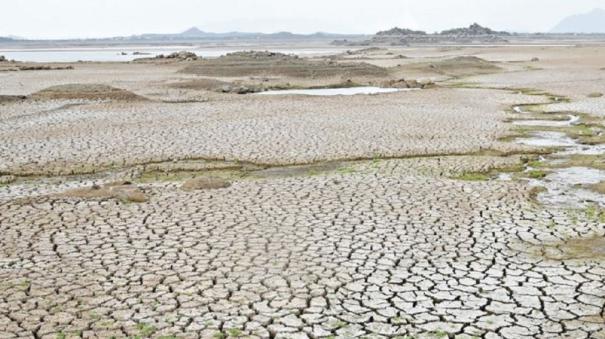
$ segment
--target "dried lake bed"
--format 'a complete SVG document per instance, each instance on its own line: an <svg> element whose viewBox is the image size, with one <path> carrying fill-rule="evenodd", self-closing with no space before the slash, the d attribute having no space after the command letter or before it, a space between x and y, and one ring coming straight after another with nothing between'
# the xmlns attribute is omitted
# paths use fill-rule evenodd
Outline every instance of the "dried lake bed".
<svg viewBox="0 0 605 339"><path fill-rule="evenodd" d="M603 156L605 99L593 94L605 90L604 46L559 47L502 46L490 47L372 49L320 57L293 57L275 53L247 53L210 60L158 60L124 63L47 63L48 69L32 69L31 64L0 63L0 99L0 317L0 338L114 337L215 338L239 337L254 338L603 338L605 334L605 160ZM237 94L233 87L268 91L344 91L354 95L271 95ZM350 93L351 88L386 88L390 93L376 94Z"/></svg>

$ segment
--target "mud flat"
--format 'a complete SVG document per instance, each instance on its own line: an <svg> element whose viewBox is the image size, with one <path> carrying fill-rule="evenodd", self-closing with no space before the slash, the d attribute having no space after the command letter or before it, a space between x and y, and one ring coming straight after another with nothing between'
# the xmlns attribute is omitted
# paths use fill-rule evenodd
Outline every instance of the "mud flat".
<svg viewBox="0 0 605 339"><path fill-rule="evenodd" d="M603 133L605 126L598 112L602 98L588 95L604 84L599 74L604 47L475 47L467 48L388 48L307 58L261 52L239 54L212 60L169 60L126 63L74 63L69 70L0 71L0 199L0 338L22 337L259 338L473 338L599 338L605 336L605 262L602 248L605 235ZM344 96L258 95L222 87L286 90L323 90L389 84L393 93ZM403 84L436 82L419 90L400 90Z"/></svg>

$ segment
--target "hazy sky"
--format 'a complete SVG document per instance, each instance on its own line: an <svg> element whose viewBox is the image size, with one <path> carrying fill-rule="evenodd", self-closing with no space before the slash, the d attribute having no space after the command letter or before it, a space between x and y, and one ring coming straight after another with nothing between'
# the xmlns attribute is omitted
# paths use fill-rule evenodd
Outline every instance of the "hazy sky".
<svg viewBox="0 0 605 339"><path fill-rule="evenodd" d="M13 35L32 38L87 37L100 37L149 33L170 33L182 31L192 26L208 31L245 31L264 32L289 31L304 33L319 31L347 33L371 33L396 26L435 31L458 26L466 26L476 21L495 29L522 31L548 31L564 16L590 11L595 8L605 8L605 0L302 0L90 0L3 0L0 12L0 35Z"/></svg>

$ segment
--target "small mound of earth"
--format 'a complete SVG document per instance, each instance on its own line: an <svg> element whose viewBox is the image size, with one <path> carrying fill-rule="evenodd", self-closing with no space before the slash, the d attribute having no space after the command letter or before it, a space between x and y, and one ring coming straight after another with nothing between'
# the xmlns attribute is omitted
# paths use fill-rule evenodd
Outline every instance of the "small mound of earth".
<svg viewBox="0 0 605 339"><path fill-rule="evenodd" d="M406 67L411 69L442 74L453 75L457 76L466 75L485 74L497 72L501 70L501 68L489 61L473 56L460 56L449 59L428 63L423 63L411 64Z"/></svg>
<svg viewBox="0 0 605 339"><path fill-rule="evenodd" d="M83 188L79 188L67 191L60 195L62 197L88 199L117 199L124 202L135 202L140 203L145 202L148 200L144 193L136 186L133 185L128 182L117 182L99 186L95 185L91 187Z"/></svg>
<svg viewBox="0 0 605 339"><path fill-rule="evenodd" d="M227 188L231 186L231 183L220 178L214 177L199 177L188 180L183 184L181 188L185 191L207 190L216 189Z"/></svg>
<svg viewBox="0 0 605 339"><path fill-rule="evenodd" d="M53 86L32 94L31 98L36 99L56 100L57 99L73 99L96 100L121 100L125 101L144 100L144 98L124 89L115 88L110 86L98 84L67 84L63 85Z"/></svg>
<svg viewBox="0 0 605 339"><path fill-rule="evenodd" d="M303 78L331 77L342 76L340 77L373 76L380 77L388 75L388 71L384 68L366 63L342 63L326 60L312 60L301 58L297 56L271 52L236 52L214 59L201 60L193 63L181 70L182 73L219 77L264 76L287 76Z"/></svg>
<svg viewBox="0 0 605 339"><path fill-rule="evenodd" d="M476 69L487 70L492 71L501 69L499 67L488 61L474 56L461 56L441 61L433 64L437 68L446 70L451 69L457 69L461 68L470 69Z"/></svg>

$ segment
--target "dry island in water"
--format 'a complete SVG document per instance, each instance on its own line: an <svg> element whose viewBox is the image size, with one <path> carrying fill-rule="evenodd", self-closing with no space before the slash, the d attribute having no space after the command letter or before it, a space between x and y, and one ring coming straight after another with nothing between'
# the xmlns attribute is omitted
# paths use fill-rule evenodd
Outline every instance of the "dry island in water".
<svg viewBox="0 0 605 339"><path fill-rule="evenodd" d="M605 59L605 47L596 36L531 38L495 32L477 25L436 35L398 29L367 37L313 37L314 42L278 42L271 46L233 46L230 54L210 57L189 53L139 54L127 62L14 62L0 57L0 309L0 338L123 338L355 338L605 338ZM312 47L321 53L295 53ZM184 39L202 33L191 30Z"/></svg>

